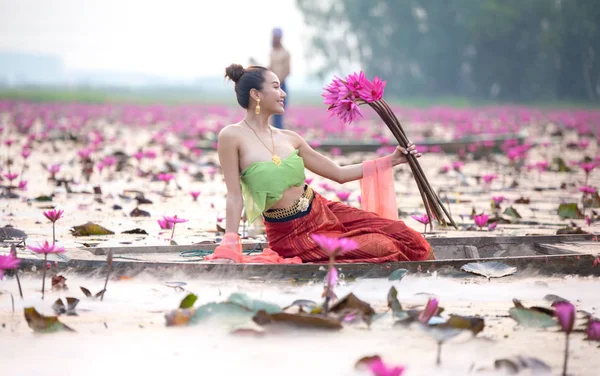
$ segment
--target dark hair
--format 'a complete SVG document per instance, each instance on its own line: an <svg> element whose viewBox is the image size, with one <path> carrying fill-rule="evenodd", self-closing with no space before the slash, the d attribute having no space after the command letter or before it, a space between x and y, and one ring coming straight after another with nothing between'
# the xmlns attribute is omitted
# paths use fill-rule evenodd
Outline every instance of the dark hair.
<svg viewBox="0 0 600 376"><path fill-rule="evenodd" d="M225 69L225 76L235 83L235 92L239 105L245 109L249 108L250 96L250 90L255 89L259 91L263 89L264 77L263 75L268 69L260 66L251 66L245 69L240 64L232 64Z"/></svg>

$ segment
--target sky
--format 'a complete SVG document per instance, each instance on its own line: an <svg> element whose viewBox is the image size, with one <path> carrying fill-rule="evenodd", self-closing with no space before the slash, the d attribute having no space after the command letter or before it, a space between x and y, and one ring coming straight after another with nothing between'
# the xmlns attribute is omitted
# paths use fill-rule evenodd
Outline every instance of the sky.
<svg viewBox="0 0 600 376"><path fill-rule="evenodd" d="M170 78L212 77L222 75L226 66L234 62L247 65L251 56L261 63L268 64L272 27L283 27L283 43L292 55L292 73L296 78L308 76L308 69L304 57L308 48L307 28L303 22L302 14L295 8L295 0L167 0L0 0L0 50L30 53L52 54L61 57L68 69L87 71L130 71L159 75Z"/></svg>

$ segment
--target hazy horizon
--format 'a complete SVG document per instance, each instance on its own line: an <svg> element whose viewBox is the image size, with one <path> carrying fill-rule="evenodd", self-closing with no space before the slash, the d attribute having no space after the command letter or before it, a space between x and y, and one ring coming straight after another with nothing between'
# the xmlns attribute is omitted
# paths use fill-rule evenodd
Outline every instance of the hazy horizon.
<svg viewBox="0 0 600 376"><path fill-rule="evenodd" d="M211 2L208 7L201 2L183 0L159 1L129 0L122 2L115 0L96 1L56 0L49 2L41 0L0 0L0 51L40 55L49 55L59 57L68 71L87 72L125 72L162 77L167 79L182 80L221 76L226 66L234 62L247 65L252 56L264 65L268 63L272 27L281 27L284 32L283 42L292 55L292 80L299 81L310 79L305 57L308 46L307 29L303 22L302 14L296 8L293 0L264 0L259 3L237 0L226 2Z"/></svg>

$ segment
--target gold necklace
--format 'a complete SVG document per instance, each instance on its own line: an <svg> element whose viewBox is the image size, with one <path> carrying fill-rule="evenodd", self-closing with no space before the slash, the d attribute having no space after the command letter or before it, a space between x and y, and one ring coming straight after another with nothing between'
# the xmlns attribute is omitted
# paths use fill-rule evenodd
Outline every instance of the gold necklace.
<svg viewBox="0 0 600 376"><path fill-rule="evenodd" d="M273 132L271 128L270 129L272 141L273 151L271 151L268 147L262 140L255 131L246 120L246 119L243 120L253 132L262 144L271 152L272 156L272 161L275 165L280 166L281 162L281 158L275 154L275 147L274 143Z"/></svg>

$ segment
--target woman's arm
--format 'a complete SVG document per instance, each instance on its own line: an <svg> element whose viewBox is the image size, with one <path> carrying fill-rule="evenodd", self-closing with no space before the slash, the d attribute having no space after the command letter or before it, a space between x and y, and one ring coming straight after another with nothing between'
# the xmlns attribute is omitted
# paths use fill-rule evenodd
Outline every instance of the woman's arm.
<svg viewBox="0 0 600 376"><path fill-rule="evenodd" d="M305 166L307 169L321 176L334 181L340 184L361 179L363 178L363 167L361 163L344 166L340 166L329 158L316 151L300 136L294 132L287 130L284 132L289 132L295 139L298 145L299 155L303 158ZM415 146L411 142L407 149L398 146L392 155L392 165L395 166L407 162L405 155L409 153L413 154L417 157L422 156L417 151Z"/></svg>
<svg viewBox="0 0 600 376"><path fill-rule="evenodd" d="M218 154L220 163L224 177L227 190L226 201L226 225L225 229L227 233L238 233L239 225L244 202L241 190L240 179L238 141L233 129L229 126L222 129L218 138Z"/></svg>

